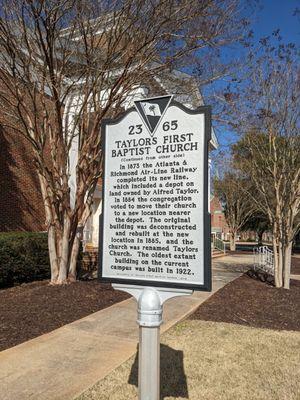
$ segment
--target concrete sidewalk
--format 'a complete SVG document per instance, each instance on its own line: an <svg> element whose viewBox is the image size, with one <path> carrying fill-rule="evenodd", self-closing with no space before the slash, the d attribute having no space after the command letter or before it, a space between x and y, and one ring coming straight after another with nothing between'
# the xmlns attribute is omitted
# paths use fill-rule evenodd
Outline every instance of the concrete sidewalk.
<svg viewBox="0 0 300 400"><path fill-rule="evenodd" d="M135 353L138 341L138 327L136 323L137 311L135 299L129 299L51 332L4 351L0 353L0 400L71 400L101 379ZM192 296L170 299L164 307L164 323L161 328L163 332L192 312L204 301L223 286L239 276L246 265L252 263L252 256L229 256L213 260L213 293L195 292Z"/></svg>

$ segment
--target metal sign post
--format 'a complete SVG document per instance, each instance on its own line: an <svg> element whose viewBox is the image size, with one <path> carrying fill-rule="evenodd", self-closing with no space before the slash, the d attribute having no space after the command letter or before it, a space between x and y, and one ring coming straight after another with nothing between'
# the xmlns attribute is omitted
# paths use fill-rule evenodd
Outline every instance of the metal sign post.
<svg viewBox="0 0 300 400"><path fill-rule="evenodd" d="M140 343L139 348L139 400L159 400L160 350L160 342L159 335L164 302L173 297L193 294L193 290L211 291L210 228L210 216L208 210L208 149L210 137L210 107L204 107L191 110L172 100L172 95L160 97L136 101L135 106L116 120L108 120L103 123L102 138L104 157L102 214L100 218L99 259L99 277L102 281L112 283L115 289L126 291L136 298L138 305L138 318Z"/></svg>
<svg viewBox="0 0 300 400"><path fill-rule="evenodd" d="M186 289L181 290L177 289L172 290L166 288L140 287L112 284L116 290L121 290L131 294L137 300L138 306L138 317L137 322L139 326L139 358L138 381L138 386L139 400L159 400L160 396L160 326L162 323L163 306L164 302L171 298L181 296L191 295L193 291Z"/></svg>

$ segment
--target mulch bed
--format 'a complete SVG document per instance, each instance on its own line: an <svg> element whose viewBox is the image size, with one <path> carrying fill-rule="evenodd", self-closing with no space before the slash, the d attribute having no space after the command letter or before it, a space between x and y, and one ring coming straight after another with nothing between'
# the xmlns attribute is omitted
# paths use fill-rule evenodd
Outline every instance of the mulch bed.
<svg viewBox="0 0 300 400"><path fill-rule="evenodd" d="M202 304L190 318L194 320L196 319L210 321L233 323L248 326L273 329L278 330L291 330L300 331L300 281L296 280L292 280L290 290L283 289L279 289L255 279L251 278L245 274L227 285Z"/></svg>
<svg viewBox="0 0 300 400"><path fill-rule="evenodd" d="M113 290L109 284L101 284L96 280L89 281L79 281L70 285L58 286L50 286L48 281L30 283L0 291L0 351L16 345L43 334L47 333L64 325L86 316L130 297L128 294L118 291Z"/></svg>

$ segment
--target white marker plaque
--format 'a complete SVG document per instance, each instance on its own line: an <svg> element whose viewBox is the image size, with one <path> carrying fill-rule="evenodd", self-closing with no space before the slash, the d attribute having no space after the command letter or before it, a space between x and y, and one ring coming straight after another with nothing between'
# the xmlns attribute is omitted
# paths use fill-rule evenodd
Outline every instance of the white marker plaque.
<svg viewBox="0 0 300 400"><path fill-rule="evenodd" d="M205 106L191 110L171 100L172 96L164 96L135 102L135 106L116 120L108 120L103 123L102 139L104 148L103 199L99 247L99 277L102 281L147 286L156 286L200 290L211 290L210 231L210 220L208 210L208 149L211 129L210 108Z"/></svg>

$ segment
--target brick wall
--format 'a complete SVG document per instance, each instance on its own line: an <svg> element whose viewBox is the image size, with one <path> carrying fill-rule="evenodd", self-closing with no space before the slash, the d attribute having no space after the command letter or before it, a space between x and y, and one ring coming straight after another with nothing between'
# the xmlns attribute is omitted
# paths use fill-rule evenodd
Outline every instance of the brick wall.
<svg viewBox="0 0 300 400"><path fill-rule="evenodd" d="M33 159L30 144L19 134L11 130L5 129L0 124L0 222L0 231L40 231L45 230L45 224L44 207L40 191L38 178L33 163Z"/></svg>
<svg viewBox="0 0 300 400"><path fill-rule="evenodd" d="M211 200L210 205L211 218L211 222L212 232L216 231L225 233L225 234L229 232L229 231L225 218L222 207L218 198L214 196Z"/></svg>

